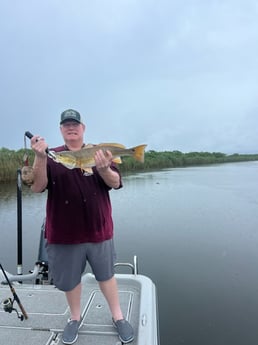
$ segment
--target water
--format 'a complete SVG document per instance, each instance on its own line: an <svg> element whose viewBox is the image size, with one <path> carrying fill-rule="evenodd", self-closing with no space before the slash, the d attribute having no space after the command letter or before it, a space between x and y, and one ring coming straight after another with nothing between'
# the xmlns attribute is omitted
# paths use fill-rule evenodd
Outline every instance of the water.
<svg viewBox="0 0 258 345"><path fill-rule="evenodd" d="M256 344L258 336L258 214L257 210L258 204L257 162L249 162L203 167L196 167L167 170L134 175L124 178L124 188L111 193L115 226L115 241L119 261L131 261L134 254L138 256L140 273L150 276L157 285L160 316L161 345L244 345ZM24 186L23 191L23 213L24 273L32 268L37 257L40 229L45 210L46 193L34 195ZM7 270L16 273L16 186L1 186L0 195L0 223L1 227L0 260Z"/></svg>

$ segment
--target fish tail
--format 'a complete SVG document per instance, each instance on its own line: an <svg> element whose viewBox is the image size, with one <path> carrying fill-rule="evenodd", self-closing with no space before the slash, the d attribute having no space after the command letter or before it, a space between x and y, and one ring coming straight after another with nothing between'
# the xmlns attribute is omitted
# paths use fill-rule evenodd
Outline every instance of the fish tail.
<svg viewBox="0 0 258 345"><path fill-rule="evenodd" d="M135 159L136 160L142 163L144 162L144 158L145 148L147 145L143 144L145 145L140 145L133 148L132 150L134 151L133 156Z"/></svg>

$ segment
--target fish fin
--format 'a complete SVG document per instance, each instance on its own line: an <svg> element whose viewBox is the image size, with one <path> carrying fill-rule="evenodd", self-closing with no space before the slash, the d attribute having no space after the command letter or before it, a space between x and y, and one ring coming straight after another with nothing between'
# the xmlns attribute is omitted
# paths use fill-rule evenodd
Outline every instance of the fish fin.
<svg viewBox="0 0 258 345"><path fill-rule="evenodd" d="M103 147L108 146L112 146L117 147L123 149L127 148L123 145L118 143L101 143L95 146L105 146Z"/></svg>
<svg viewBox="0 0 258 345"><path fill-rule="evenodd" d="M132 148L133 152L134 150L133 156L135 159L136 160L142 163L144 162L144 157L145 149L147 145L143 144L144 145L140 145Z"/></svg>
<svg viewBox="0 0 258 345"><path fill-rule="evenodd" d="M89 176L93 174L93 172L92 168L88 167L86 168L81 168L81 170L82 170L84 175L87 176Z"/></svg>
<svg viewBox="0 0 258 345"><path fill-rule="evenodd" d="M112 161L117 164L122 164L122 161L120 157L116 157L118 158L114 158Z"/></svg>

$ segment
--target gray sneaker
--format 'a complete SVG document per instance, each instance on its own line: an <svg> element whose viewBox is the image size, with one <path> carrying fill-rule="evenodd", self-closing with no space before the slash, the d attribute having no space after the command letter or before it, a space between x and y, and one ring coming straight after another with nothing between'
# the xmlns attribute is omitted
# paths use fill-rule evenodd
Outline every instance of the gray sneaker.
<svg viewBox="0 0 258 345"><path fill-rule="evenodd" d="M134 332L132 327L128 321L124 319L123 319L115 321L113 319L113 324L114 326L117 330L120 341L125 344L130 342L134 340Z"/></svg>
<svg viewBox="0 0 258 345"><path fill-rule="evenodd" d="M78 331L79 329L82 325L82 318L80 321L74 320L69 319L67 324L64 329L62 336L62 342L65 344L71 344L75 343L78 337Z"/></svg>

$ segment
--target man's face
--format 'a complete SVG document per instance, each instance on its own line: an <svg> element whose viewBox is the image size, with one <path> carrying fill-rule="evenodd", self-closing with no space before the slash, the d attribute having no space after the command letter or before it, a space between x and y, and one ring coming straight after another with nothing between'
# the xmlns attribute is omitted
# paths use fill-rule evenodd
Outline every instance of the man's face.
<svg viewBox="0 0 258 345"><path fill-rule="evenodd" d="M72 120L67 120L69 121L65 121L60 127L61 132L65 141L68 140L75 140L82 139L83 137L84 132L85 128L85 125Z"/></svg>

